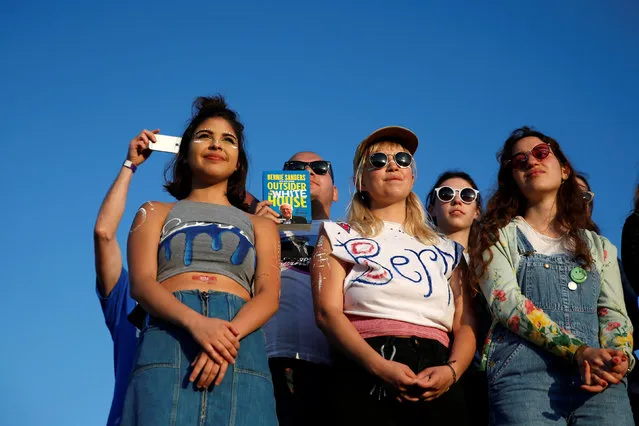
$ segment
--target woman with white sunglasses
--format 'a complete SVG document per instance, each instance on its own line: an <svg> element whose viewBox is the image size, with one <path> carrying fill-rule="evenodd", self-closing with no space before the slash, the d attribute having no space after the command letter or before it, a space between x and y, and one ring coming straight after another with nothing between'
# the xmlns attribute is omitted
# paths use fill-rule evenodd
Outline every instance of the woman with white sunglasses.
<svg viewBox="0 0 639 426"><path fill-rule="evenodd" d="M462 245L466 254L468 250L470 232L481 213L481 199L477 186L472 178L467 173L459 171L446 171L439 176L435 184L426 197L426 207L435 224L444 235Z"/></svg>
<svg viewBox="0 0 639 426"><path fill-rule="evenodd" d="M413 156L418 146L417 137L408 129L387 126L374 132L357 147L353 164L356 191L350 204L347 223L325 222L312 261L312 285L317 323L337 349L334 360L336 382L333 397L337 405L333 425L381 425L466 424L466 413L463 409L463 390L456 383L471 362L475 348L474 325L466 279L466 265L460 245L437 234L426 222L424 209L417 195L412 190L417 170Z"/></svg>
<svg viewBox="0 0 639 426"><path fill-rule="evenodd" d="M470 175L461 171L445 171L438 178L426 197L426 207L434 223L441 232L448 238L455 241L464 247L464 255L468 261L469 241L473 240L477 232L478 224L477 220L480 216L482 211L481 197L477 185ZM488 392L485 372L480 370L480 355L477 351L474 361L464 376L463 384L466 410L470 413L469 422L474 426L488 425ZM481 294L476 294L474 300L474 309L476 320L477 347L480 349L490 326L490 314L484 298Z"/></svg>

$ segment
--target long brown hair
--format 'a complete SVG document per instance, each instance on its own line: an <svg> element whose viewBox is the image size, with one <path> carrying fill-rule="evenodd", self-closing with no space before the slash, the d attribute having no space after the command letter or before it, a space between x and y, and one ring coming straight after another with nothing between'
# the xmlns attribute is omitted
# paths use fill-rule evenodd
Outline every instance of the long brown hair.
<svg viewBox="0 0 639 426"><path fill-rule="evenodd" d="M522 127L512 132L497 155L500 164L497 189L487 203L486 210L479 223L479 231L470 245L471 283L477 292L480 279L487 271L488 266L492 259L492 253L488 252L489 256L485 259L484 254L489 248L498 242L498 231L507 225L517 216L524 216L528 207L528 201L521 192L512 175L512 170L508 163L512 153L513 146L521 139L528 137L536 137L545 143L549 144L553 153L561 165L568 170L568 177L561 185L557 194L557 210L555 219L560 229L566 232L567 241L576 259L586 267L591 267L593 260L588 244L581 230L589 230L593 231L597 228L587 211L584 207L580 188L575 178L574 169L556 140L540 132L527 127Z"/></svg>

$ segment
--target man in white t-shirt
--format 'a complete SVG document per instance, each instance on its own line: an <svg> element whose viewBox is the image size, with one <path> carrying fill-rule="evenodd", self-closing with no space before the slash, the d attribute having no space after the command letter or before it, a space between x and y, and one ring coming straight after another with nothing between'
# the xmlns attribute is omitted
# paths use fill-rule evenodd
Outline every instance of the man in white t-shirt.
<svg viewBox="0 0 639 426"><path fill-rule="evenodd" d="M311 226L300 230L280 230L282 254L281 261L281 289L279 309L264 327L267 352L274 385L279 426L327 424L328 407L330 394L331 361L330 348L326 338L316 325L314 316L309 266L322 221L329 220L332 203L338 200L338 191L334 184L332 165L314 152L298 152L284 164L284 170L308 170L310 174L310 186L312 217ZM271 218L279 224L279 215L271 209L269 201L262 201L257 205L255 214Z"/></svg>

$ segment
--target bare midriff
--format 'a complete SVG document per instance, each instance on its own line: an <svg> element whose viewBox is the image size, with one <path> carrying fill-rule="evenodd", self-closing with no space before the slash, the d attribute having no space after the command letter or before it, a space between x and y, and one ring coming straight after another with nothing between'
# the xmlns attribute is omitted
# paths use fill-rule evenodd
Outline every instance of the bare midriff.
<svg viewBox="0 0 639 426"><path fill-rule="evenodd" d="M186 272L171 277L162 282L161 285L171 292L189 290L197 290L203 292L213 291L233 294L247 301L251 299L250 293L242 286L234 280L224 275L198 272Z"/></svg>

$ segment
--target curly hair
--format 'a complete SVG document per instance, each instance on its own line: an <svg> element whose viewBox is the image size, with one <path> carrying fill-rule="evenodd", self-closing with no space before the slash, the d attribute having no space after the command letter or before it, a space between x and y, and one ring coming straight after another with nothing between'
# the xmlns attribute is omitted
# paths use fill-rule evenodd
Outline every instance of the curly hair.
<svg viewBox="0 0 639 426"><path fill-rule="evenodd" d="M248 170L248 159L245 147L244 125L239 120L238 114L229 108L223 96L218 95L211 97L198 97L192 104L192 117L182 136L179 152L167 167L165 171L165 183L164 188L174 197L178 200L186 198L192 190L192 172L187 160L191 144L195 131L200 124L209 118L220 117L226 120L234 130L238 140L238 167L228 179L227 196L230 204L247 212L250 207L245 203L246 191L245 187Z"/></svg>
<svg viewBox="0 0 639 426"><path fill-rule="evenodd" d="M556 140L540 132L525 126L512 132L497 155L500 166L498 174L498 187L487 203L486 210L479 222L479 231L470 245L471 283L475 291L479 291L479 283L482 276L486 273L493 256L488 249L498 242L498 232L517 216L524 216L528 207L528 202L514 180L509 162L514 145L520 140L527 137L535 137L550 145L552 152L562 166L568 169L568 177L561 185L557 194L557 209L555 220L560 229L566 233L567 241L576 259L586 267L591 267L593 260L589 247L582 230L595 231L597 228L583 204L582 193L577 181L571 164L561 149ZM486 251L488 256L484 258Z"/></svg>

